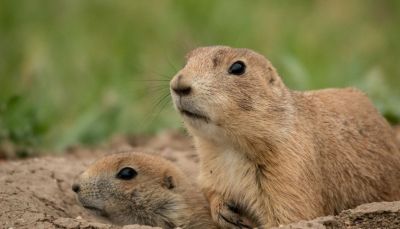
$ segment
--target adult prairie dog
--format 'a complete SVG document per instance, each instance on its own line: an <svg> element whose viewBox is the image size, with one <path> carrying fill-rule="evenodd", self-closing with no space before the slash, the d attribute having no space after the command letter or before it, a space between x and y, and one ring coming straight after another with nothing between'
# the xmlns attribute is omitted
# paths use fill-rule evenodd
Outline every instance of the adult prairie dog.
<svg viewBox="0 0 400 229"><path fill-rule="evenodd" d="M174 77L170 83L171 92L175 108L179 111L189 132L193 135L200 159L200 173L199 182L209 201L213 219L223 227L235 226L233 213L246 216L257 226L266 227L333 214L366 202L400 200L400 155L393 131L390 126L374 107L366 95L354 88L334 89L301 92L291 90L286 87L270 62L260 54L247 49L239 49L222 46L196 48L187 55L187 63Z"/></svg>
<svg viewBox="0 0 400 229"><path fill-rule="evenodd" d="M78 199L84 207L108 219L118 225L139 224L162 227L163 228L217 228L212 221L207 202L201 192L178 168L168 161L160 157L153 156L142 153L130 152L112 154L100 159L93 164L85 171L81 174L72 188L77 195Z"/></svg>

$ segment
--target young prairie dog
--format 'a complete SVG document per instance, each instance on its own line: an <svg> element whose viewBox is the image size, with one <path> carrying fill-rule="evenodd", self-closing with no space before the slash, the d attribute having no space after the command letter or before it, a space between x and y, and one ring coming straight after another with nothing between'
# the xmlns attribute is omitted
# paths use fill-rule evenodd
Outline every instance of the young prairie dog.
<svg viewBox="0 0 400 229"><path fill-rule="evenodd" d="M178 72L170 82L171 92L175 108L179 111L189 132L193 135L200 159L200 173L199 182L210 203L212 217L222 227L236 227L235 217L245 216L257 226L262 228L325 215L331 215L366 202L400 200L400 154L393 131L387 122L378 112L365 94L354 88L321 90L301 92L291 90L286 87L270 62L261 55L248 49L239 49L222 46L196 48L187 55L187 62L183 69Z"/></svg>
<svg viewBox="0 0 400 229"><path fill-rule="evenodd" d="M112 154L98 160L79 176L76 182L72 187L73 191L76 192L78 199L84 207L108 219L112 222L119 225L138 224L162 227L163 228L217 228L212 221L207 202L199 189L189 181L183 173L170 162L162 158L141 153L129 152L122 153Z"/></svg>

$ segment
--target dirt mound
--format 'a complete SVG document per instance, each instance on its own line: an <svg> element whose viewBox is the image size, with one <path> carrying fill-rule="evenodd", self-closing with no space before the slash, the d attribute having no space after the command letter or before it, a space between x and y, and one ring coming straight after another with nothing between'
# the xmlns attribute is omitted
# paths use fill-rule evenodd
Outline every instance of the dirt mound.
<svg viewBox="0 0 400 229"><path fill-rule="evenodd" d="M5 228L14 227L43 227L47 228L58 218L62 217L73 218L80 216L89 219L93 218L77 205L70 187L71 183L77 172L83 170L88 164L88 160L84 161L72 161L65 158L47 158L33 159L22 161L1 163L0 174L1 174L0 185L0 195L1 209L0 220Z"/></svg>
<svg viewBox="0 0 400 229"><path fill-rule="evenodd" d="M279 227L279 229L305 229L314 228L319 229L354 228L361 228L370 229L374 228L389 229L396 229L400 228L400 201L395 202L381 202L365 204L361 205L354 209L346 210L342 212L337 216L333 216L321 217L314 220L308 221L302 221L288 225Z"/></svg>
<svg viewBox="0 0 400 229"><path fill-rule="evenodd" d="M132 149L136 151L158 154L173 162L183 169L189 176L195 177L197 173L197 165L198 159L188 138L174 132L167 132L152 138L130 138L122 137L114 138L111 144L96 150L89 150L78 147L70 148L67 153L60 156L47 156L25 160L7 161L0 161L0 228L89 228L93 229L122 228L109 223L105 220L94 217L79 205L71 189L72 184L76 176L95 160L105 154L117 151ZM305 221L285 226L280 228L400 228L400 201L390 203L374 203L360 206L355 209L344 211L337 216L322 217L312 221ZM135 225L124 226L123 229L145 229L150 227Z"/></svg>

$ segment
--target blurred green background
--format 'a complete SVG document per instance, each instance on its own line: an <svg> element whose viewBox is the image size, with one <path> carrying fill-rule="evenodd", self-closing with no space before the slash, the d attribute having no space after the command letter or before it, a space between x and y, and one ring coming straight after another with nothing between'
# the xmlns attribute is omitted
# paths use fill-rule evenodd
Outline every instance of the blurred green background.
<svg viewBox="0 0 400 229"><path fill-rule="evenodd" d="M177 128L181 126L178 115L173 111L168 92L168 81L183 64L185 52L199 46L220 44L254 49L268 57L274 64L289 87L300 90L333 87L355 86L366 91L389 120L395 124L400 119L400 1L351 0L291 1L287 0L265 1L230 0L211 1L177 0L116 1L108 0L89 1L73 0L24 1L18 0L1 0L0 5L0 141L10 141L22 147L58 149L77 143L92 144L104 140L117 133L138 134L151 134L166 128Z"/></svg>

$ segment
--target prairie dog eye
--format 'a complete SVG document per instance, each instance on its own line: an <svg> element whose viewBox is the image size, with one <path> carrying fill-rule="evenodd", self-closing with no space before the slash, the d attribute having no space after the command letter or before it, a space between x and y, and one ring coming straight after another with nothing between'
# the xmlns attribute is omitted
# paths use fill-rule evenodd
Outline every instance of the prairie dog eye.
<svg viewBox="0 0 400 229"><path fill-rule="evenodd" d="M132 168L128 167L125 167L120 170L116 176L118 179L125 180L130 180L137 176L137 172Z"/></svg>
<svg viewBox="0 0 400 229"><path fill-rule="evenodd" d="M237 61L235 62L229 67L228 72L230 74L237 75L241 75L245 73L246 66L243 61Z"/></svg>

